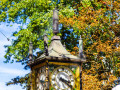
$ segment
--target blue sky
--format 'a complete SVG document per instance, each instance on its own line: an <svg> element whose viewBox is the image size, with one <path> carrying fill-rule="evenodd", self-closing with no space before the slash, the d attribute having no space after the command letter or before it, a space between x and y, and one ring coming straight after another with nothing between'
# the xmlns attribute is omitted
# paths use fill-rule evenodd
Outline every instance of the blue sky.
<svg viewBox="0 0 120 90"><path fill-rule="evenodd" d="M6 37L3 35L1 34L4 33L9 39L13 40L11 39L15 39L12 37L12 33L15 31L18 31L19 29L20 24L13 24L12 23L10 24L8 25L12 25L11 24L13 25L12 27L8 26L7 25L6 27L7 23L1 23L0 27L0 31L3 33L0 33L0 90L24 90L26 89L21 89L23 88L18 85L14 85L6 86L5 84L13 78L17 76L23 76L29 72L31 71L27 70L22 69L25 67L23 66L19 63L14 63L12 64L8 63L6 64L2 62L5 61L4 54L5 56L5 52L6 48L5 50L4 45L10 45L11 43L11 41L7 41ZM26 25L23 26L26 27Z"/></svg>

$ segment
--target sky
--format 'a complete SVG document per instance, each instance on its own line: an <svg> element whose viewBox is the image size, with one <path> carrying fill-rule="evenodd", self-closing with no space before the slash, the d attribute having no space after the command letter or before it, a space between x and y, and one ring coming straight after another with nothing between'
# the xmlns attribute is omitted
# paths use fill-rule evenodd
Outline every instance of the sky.
<svg viewBox="0 0 120 90"><path fill-rule="evenodd" d="M23 64L22 66L21 63L11 63L13 64L9 63L3 63L4 60L5 62L4 54L5 56L5 52L6 48L5 50L4 45L11 45L11 40L14 39L16 39L12 37L12 33L15 31L19 31L19 26L21 26L20 24L15 24L11 23L8 25L14 25L10 27L11 26L7 26L6 27L7 23L1 23L0 28L0 32L1 30L0 35L0 90L24 90L26 89L21 89L23 88L19 85L14 85L6 86L6 82L8 82L13 78L17 77L18 76L23 76L28 73L30 72L30 70L26 70L22 69L24 68ZM8 37L10 40L9 42L7 39ZM26 26L25 24L23 27L25 28ZM5 36L3 35L4 33L5 35Z"/></svg>

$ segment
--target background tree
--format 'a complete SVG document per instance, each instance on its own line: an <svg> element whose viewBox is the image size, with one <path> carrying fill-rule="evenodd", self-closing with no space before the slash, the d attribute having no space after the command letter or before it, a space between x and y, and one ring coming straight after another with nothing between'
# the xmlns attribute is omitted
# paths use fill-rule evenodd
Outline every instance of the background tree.
<svg viewBox="0 0 120 90"><path fill-rule="evenodd" d="M60 22L61 23L66 27L72 27L73 29L74 35L80 36L79 35L81 34L84 39L84 47L88 62L86 64L85 62L83 77L84 82L83 85L83 89L91 89L95 88L95 90L98 90L102 88L107 90L112 88L113 84L113 81L117 78L113 75L120 76L119 66L118 66L120 62L120 53L119 55L120 49L119 50L120 46L119 47L120 40L120 30L119 30L114 27L118 27L120 26L119 17L120 12L119 14L118 8L119 10L120 8L119 6L120 4L119 0L95 0L97 1L91 0L83 0L81 1L83 2L79 3L74 2L74 6L73 6L75 14L71 17L63 16L61 14L60 19L61 17ZM72 51L72 54L76 54L74 53L78 51Z"/></svg>
<svg viewBox="0 0 120 90"><path fill-rule="evenodd" d="M43 43L43 37L44 33L48 34L49 40L52 36L52 14L54 7L58 7L59 11L60 33L59 35L61 35L62 42L64 41L66 45L66 48L73 54L77 54L76 48L74 47L78 45L78 39L80 35L82 35L84 47L85 54L87 55L87 62L83 65L84 69L83 73L85 77L83 77L84 82L83 87L84 89L89 88L93 86L92 82L97 82L94 84L98 87L93 87L97 90L98 90L103 86L102 88L105 89L109 87L109 85L111 89L112 85L112 81L115 79L113 75L120 76L120 68L119 70L120 62L120 57L118 56L120 51L120 45L119 47L120 39L120 31L119 29L120 25L120 21L119 17L120 13L120 1L118 0L11 0L1 0L0 3L0 21L2 22L6 22L10 23L11 22L18 23L27 24L27 28L25 29L21 27L19 32L14 32L12 36L17 37L10 46L6 46L7 49L5 57L6 59L6 63L9 62L19 62L25 65L25 69L29 68L27 65L29 59L28 58L28 51L30 39L33 43L33 48L35 53L36 52L37 47L38 48L42 51L38 52L40 55L44 48ZM28 89L29 83L29 74L24 77L17 77L13 79L7 84L14 84L21 83L21 85L26 82L26 86ZM88 82L90 78L91 77L96 78L89 84ZM35 54L34 55L34 59L39 56ZM25 22L28 20L30 22Z"/></svg>

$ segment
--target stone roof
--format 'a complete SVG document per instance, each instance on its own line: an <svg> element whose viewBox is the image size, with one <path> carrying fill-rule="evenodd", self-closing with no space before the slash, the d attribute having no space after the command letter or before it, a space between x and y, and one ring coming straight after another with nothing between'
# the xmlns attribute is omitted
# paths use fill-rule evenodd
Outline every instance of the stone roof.
<svg viewBox="0 0 120 90"><path fill-rule="evenodd" d="M50 46L48 48L48 54L49 54L47 57L45 53L44 53L39 57L35 60L33 61L35 62L31 62L31 64L42 60L44 59L51 60L66 61L79 62L83 62L87 60L83 59L80 59L80 58L69 53L62 44L61 41L60 37L55 35L55 36L52 37Z"/></svg>
<svg viewBox="0 0 120 90"><path fill-rule="evenodd" d="M58 36L53 36L51 42L50 47L49 45L48 50L49 56L55 57L68 58L79 59L79 57L73 55L68 52L62 44L60 40L60 37ZM44 54L39 57L40 58L45 57L45 54Z"/></svg>

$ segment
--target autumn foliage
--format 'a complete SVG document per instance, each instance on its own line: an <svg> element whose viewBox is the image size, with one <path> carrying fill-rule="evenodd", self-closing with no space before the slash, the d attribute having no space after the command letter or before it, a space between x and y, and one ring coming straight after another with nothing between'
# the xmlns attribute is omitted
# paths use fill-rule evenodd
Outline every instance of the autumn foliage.
<svg viewBox="0 0 120 90"><path fill-rule="evenodd" d="M120 1L118 0L93 0L94 1L90 0L91 2L88 4L82 2L78 4L79 3L77 3L73 5L74 11L74 15L70 17L64 16L65 15L60 15L60 20L58 21L64 25L64 27L72 27L75 35L82 35L84 47L84 53L85 53L87 58L87 62L83 64L83 72L82 76L83 84L83 90L111 90L111 89L114 85L113 81L117 79L120 75L120 44L120 28L119 30L120 24L119 18L120 12ZM78 48L76 47L75 46L71 52L71 54L76 55L78 55Z"/></svg>

